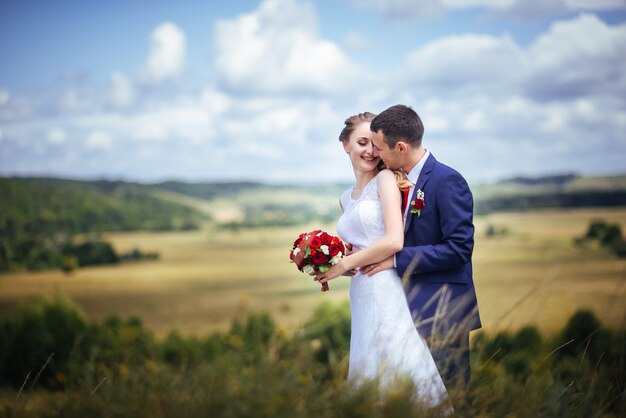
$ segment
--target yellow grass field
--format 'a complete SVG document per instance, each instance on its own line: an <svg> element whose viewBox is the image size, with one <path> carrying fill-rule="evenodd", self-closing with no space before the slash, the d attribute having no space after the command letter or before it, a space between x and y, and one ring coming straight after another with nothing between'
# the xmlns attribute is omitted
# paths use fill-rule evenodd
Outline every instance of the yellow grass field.
<svg viewBox="0 0 626 418"><path fill-rule="evenodd" d="M341 278L331 282L331 291L323 294L311 278L300 273L288 260L289 250L298 233L318 227L333 231L332 225L309 225L295 228L263 229L237 232L208 228L192 232L111 234L106 236L121 253L137 247L144 251L159 251L161 260L81 269L68 276L60 271L0 275L0 316L9 316L18 302L31 294L63 294L72 298L91 320L100 320L112 314L123 317L138 316L159 336L175 328L186 333L203 334L228 327L233 318L252 312L265 311L271 313L280 326L293 331L310 316L317 305L324 301L340 302L348 299L349 278ZM552 210L523 213L500 213L477 217L474 259L475 281L484 328L489 333L534 322L544 331L552 331L561 327L569 316L578 308L591 308L606 325L623 326L626 312L626 259L618 259L606 250L591 246L584 248L573 246L573 238L584 234L591 219L599 218L618 223L626 231L626 208L614 209ZM508 228L509 234L488 238L485 233L489 225Z"/></svg>

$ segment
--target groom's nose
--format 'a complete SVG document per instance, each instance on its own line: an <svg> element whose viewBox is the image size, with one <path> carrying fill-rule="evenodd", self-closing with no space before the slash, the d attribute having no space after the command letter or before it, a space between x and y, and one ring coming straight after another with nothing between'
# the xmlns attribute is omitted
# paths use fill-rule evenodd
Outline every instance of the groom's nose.
<svg viewBox="0 0 626 418"><path fill-rule="evenodd" d="M371 148L371 150L370 151L373 157L377 157L379 156L378 151L378 150L372 143Z"/></svg>

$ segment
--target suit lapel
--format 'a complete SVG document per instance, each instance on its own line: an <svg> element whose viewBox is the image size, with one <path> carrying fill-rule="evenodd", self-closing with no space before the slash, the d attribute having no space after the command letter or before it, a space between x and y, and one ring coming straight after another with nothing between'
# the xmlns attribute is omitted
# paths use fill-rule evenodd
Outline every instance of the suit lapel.
<svg viewBox="0 0 626 418"><path fill-rule="evenodd" d="M421 189L423 191L425 186L429 179L430 173L435 165L436 161L435 157L430 153L429 157L425 163L419 176L409 202L409 206L410 202L416 199L417 191ZM411 212L410 208L406 218L405 227L405 235L408 230L410 224L415 216ZM427 196L425 196L425 202L428 206Z"/></svg>

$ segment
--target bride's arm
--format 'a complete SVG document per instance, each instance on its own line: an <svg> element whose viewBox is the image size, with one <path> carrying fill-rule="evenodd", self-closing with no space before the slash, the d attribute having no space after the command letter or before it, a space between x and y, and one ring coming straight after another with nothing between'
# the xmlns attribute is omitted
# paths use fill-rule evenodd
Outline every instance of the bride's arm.
<svg viewBox="0 0 626 418"><path fill-rule="evenodd" d="M404 230L402 221L401 204L401 195L395 180L394 174L389 170L383 170L378 176L378 193L381 202L385 227L385 234L371 245L359 251L342 258L337 264L329 269L326 273L317 275L315 279L323 283L326 281L334 279L342 274L346 271L381 261L391 256L399 251L403 248L404 236Z"/></svg>

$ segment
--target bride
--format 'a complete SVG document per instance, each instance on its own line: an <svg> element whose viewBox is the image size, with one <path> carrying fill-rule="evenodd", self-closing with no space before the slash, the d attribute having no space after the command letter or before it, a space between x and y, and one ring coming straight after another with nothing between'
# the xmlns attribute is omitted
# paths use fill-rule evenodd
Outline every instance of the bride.
<svg viewBox="0 0 626 418"><path fill-rule="evenodd" d="M447 399L446 390L427 345L414 326L400 278L394 269L387 269L370 277L357 271L352 277L350 286L351 334L348 382L354 386L369 380L378 379L382 389L389 388L402 378L410 377L415 387L417 400L432 406L439 405ZM335 229L342 240L353 245L353 251L325 273L316 276L315 280L324 283L357 268L383 260L402 249L404 237L399 184L403 186L402 177L389 170L379 168L380 159L374 153L371 139L370 122L376 115L366 112L347 118L339 139L350 158L356 179L356 185L342 194L340 203L343 213Z"/></svg>

